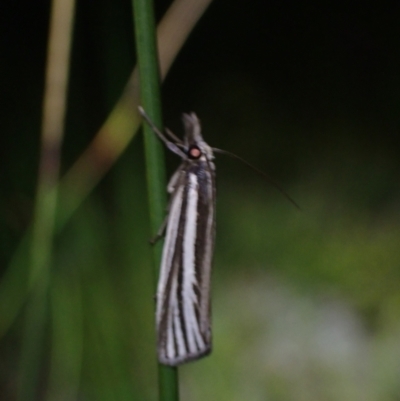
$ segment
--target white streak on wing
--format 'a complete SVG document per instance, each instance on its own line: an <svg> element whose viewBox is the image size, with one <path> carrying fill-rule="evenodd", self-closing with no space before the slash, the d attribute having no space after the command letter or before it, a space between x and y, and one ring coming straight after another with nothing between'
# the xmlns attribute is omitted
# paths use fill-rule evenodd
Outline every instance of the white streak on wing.
<svg viewBox="0 0 400 401"><path fill-rule="evenodd" d="M180 307L179 307L177 287L178 280L174 280L174 288L173 290L174 304L171 308L171 312L173 319L174 332L176 337L177 349L177 356L184 355L186 352L182 326L180 318Z"/></svg>
<svg viewBox="0 0 400 401"><path fill-rule="evenodd" d="M203 288L201 288L201 294L207 294L210 290L211 267L213 254L214 240L215 205L213 181L212 173L208 172L207 177L208 184L209 208L209 212L207 218L207 223L205 244L206 244L204 251L204 256L201 262L202 263L201 270L203 275L202 278ZM200 311L200 325L202 332L208 330L210 322L209 321L209 298L204 298L202 307ZM211 162L211 168L214 166Z"/></svg>
<svg viewBox="0 0 400 401"><path fill-rule="evenodd" d="M200 333L195 311L195 305L198 301L195 293L193 287L196 281L195 270L195 249L197 229L197 215L198 193L198 182L196 174L189 174L188 186L189 185L187 200L186 216L183 247L183 285L182 290L183 308L188 346L191 353L197 352L197 343L200 347L204 345Z"/></svg>
<svg viewBox="0 0 400 401"><path fill-rule="evenodd" d="M177 355L180 356L184 355L186 353L186 349L184 341L180 318L179 315L179 306L180 305L176 304L173 310L174 318L174 327L176 336L176 340L178 349Z"/></svg>
<svg viewBox="0 0 400 401"><path fill-rule="evenodd" d="M169 213L166 237L163 249L161 264L158 283L157 294L156 322L159 326L163 309L163 304L167 301L165 291L168 278L172 270L172 263L177 236L178 228L180 217L182 201L183 187L179 187L174 195L174 196ZM172 324L172 320L168 322ZM175 294L176 292L176 286L175 288Z"/></svg>
<svg viewBox="0 0 400 401"><path fill-rule="evenodd" d="M174 332L173 328L174 318L174 311L177 307L177 299L176 295L177 285L177 281L173 280L171 287L171 292L169 300L169 305L167 309L166 308L166 313L168 313L166 327L167 327L166 340L166 351L168 359L172 359L176 357L175 352Z"/></svg>

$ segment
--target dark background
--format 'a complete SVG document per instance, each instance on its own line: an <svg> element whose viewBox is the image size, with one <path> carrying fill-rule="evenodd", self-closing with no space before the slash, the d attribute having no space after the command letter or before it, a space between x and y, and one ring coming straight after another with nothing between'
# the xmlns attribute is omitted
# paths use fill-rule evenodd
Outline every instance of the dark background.
<svg viewBox="0 0 400 401"><path fill-rule="evenodd" d="M344 336L343 344L365 344L364 354L378 355L383 344L388 344L390 364L384 356L367 361L379 371L385 365L390 373L378 375L370 400L399 400L399 386L388 378L399 372L398 345L390 340L399 334L400 289L399 174L400 35L398 2L236 1L214 0L178 56L162 88L164 123L178 134L182 133L180 113L194 110L201 119L205 138L210 145L234 152L266 172L292 195L303 210L297 212L276 189L235 161L219 156L217 162L219 191L215 291L217 301L233 291L228 305L243 294L257 294L257 283L267 281L259 293L294 293L285 311L295 310L305 297L317 312L320 304L340 304L338 315L350 317L346 333L356 326L354 343ZM56 271L84 270L83 294L97 294L82 300L85 339L96 336L105 312L99 298L108 306L114 332L105 332L103 337L118 345L101 364L104 338L96 349L83 345L81 393L93 400L109 392L119 400L132 393L142 399L153 399L155 378L152 333L151 279L146 275L148 227L141 138L137 137L57 240ZM49 12L50 3L21 1L5 2L0 6L1 46L0 169L1 214L0 269L4 273L31 218L36 184ZM66 134L63 150L62 171L66 171L90 142L118 99L136 61L130 1L78 1L74 38ZM234 330L255 329L240 335L237 344L230 337L230 323L217 318L219 308L215 306L216 337L215 354L199 367L184 368L183 384L188 399L204 399L207 388L210 399L263 399L271 394L280 400L301 399L294 377L275 369L273 365L244 361L263 377L249 387L262 396L246 395L246 385L230 390L241 373L228 362L238 347L246 350L247 336L263 335L255 317L249 324L247 314ZM2 383L4 399L14 399L22 322L18 322L3 341ZM297 377L310 376L308 390L303 393L306 399L365 399L360 394L364 381L344 375L354 390L352 398L344 393L328 398L327 385L316 391L321 366L315 361L309 365L310 353L295 357L306 366ZM328 357L327 381L342 389L334 372L347 370L339 364L332 368ZM216 365L221 372L220 386L204 386ZM161 17L171 2L156 1L157 19ZM110 367L114 369L108 381L93 366ZM175 156L166 156L170 172L178 164ZM358 373L360 360L345 354L343 361L352 360ZM331 325L325 322L310 330L311 334ZM289 340L301 350L301 339ZM312 317L314 309L305 312L305 320ZM296 322L286 330L296 332ZM47 381L48 369L44 369L43 382ZM270 303L280 301L271 296Z"/></svg>

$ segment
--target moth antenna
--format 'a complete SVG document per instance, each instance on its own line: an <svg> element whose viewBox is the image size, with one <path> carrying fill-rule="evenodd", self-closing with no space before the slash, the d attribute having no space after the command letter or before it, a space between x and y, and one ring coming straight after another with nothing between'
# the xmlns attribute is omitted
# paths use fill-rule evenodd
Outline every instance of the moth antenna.
<svg viewBox="0 0 400 401"><path fill-rule="evenodd" d="M284 195L287 200L299 210L301 210L300 206L297 203L280 185L265 173L253 165L248 162L244 159L231 152L217 148L211 148L214 152L222 154L227 155L240 161L248 167L255 171L265 179L277 189L283 195Z"/></svg>
<svg viewBox="0 0 400 401"><path fill-rule="evenodd" d="M171 136L173 139L178 141L178 143L174 143L167 139L165 135L159 130L141 106L138 106L138 110L141 115L160 139L161 139L167 147L169 149L174 153L180 156L181 158L186 159L187 157L183 151L179 148L182 147L181 139L180 141L172 132L168 130L167 134Z"/></svg>
<svg viewBox="0 0 400 401"><path fill-rule="evenodd" d="M183 141L175 135L172 131L167 128L165 128L165 131L170 137L172 139L175 141L177 146L183 146Z"/></svg>

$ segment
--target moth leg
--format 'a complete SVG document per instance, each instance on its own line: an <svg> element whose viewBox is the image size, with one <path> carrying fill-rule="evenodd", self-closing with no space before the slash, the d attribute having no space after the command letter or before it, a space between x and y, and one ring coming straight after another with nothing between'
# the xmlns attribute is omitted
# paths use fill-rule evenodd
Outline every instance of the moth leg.
<svg viewBox="0 0 400 401"><path fill-rule="evenodd" d="M172 194L167 208L167 215L164 220L162 224L156 234L154 238L150 239L150 244L153 245L161 238L165 235L165 233L168 222L170 208L174 197L174 193L176 192L184 177L182 174L184 167L183 163L176 171L171 178L169 182L167 187L167 191Z"/></svg>
<svg viewBox="0 0 400 401"><path fill-rule="evenodd" d="M154 237L150 239L150 244L153 245L160 239L165 235L165 232L168 220L168 215L167 215L164 220L162 224Z"/></svg>
<svg viewBox="0 0 400 401"><path fill-rule="evenodd" d="M181 182L183 178L182 175L182 171L184 171L184 164L182 163L174 173L168 183L167 188L167 192L171 194L173 194Z"/></svg>

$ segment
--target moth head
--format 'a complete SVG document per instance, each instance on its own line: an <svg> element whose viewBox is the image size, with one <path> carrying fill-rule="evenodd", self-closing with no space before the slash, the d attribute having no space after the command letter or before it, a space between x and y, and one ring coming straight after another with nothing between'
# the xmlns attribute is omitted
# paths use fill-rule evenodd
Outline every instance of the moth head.
<svg viewBox="0 0 400 401"><path fill-rule="evenodd" d="M204 157L209 160L213 159L213 153L211 147L207 145L202 136L201 131L201 126L200 121L195 113L191 112L193 113L187 114L183 114L183 118L182 116L185 131L184 144L185 150L187 155L189 159L195 160Z"/></svg>

